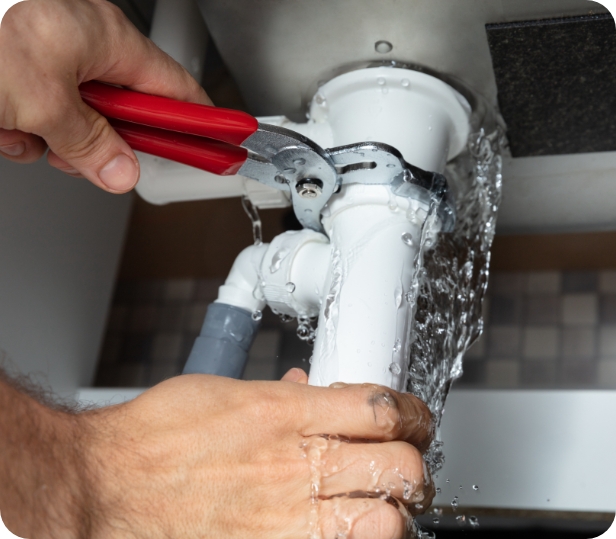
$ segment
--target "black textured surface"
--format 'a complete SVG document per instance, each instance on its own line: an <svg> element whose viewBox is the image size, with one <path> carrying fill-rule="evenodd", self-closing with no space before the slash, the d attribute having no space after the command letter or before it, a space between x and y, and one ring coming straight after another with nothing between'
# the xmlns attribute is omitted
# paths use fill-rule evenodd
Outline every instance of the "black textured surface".
<svg viewBox="0 0 616 539"><path fill-rule="evenodd" d="M486 25L498 91L500 109L508 127L508 136L513 157L608 151L616 151L616 30L614 19L608 14Z"/></svg>

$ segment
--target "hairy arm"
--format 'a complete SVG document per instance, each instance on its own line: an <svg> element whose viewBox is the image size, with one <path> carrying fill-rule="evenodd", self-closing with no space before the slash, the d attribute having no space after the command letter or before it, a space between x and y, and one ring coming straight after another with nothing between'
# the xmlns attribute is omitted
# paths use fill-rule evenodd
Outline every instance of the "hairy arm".
<svg viewBox="0 0 616 539"><path fill-rule="evenodd" d="M86 507L88 496L84 489L83 475L85 471L81 458L80 448L84 431L79 415L65 411L52 409L40 403L0 371L0 510L6 526L16 535L30 539L39 537L70 538L88 535L90 512Z"/></svg>

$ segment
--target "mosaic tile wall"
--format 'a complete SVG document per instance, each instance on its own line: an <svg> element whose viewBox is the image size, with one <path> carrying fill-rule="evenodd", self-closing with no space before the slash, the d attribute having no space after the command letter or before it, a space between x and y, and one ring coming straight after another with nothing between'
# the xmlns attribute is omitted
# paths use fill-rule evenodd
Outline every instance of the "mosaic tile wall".
<svg viewBox="0 0 616 539"><path fill-rule="evenodd" d="M484 305L485 329L483 336L466 354L463 377L456 382L456 387L483 388L616 388L616 271L593 272L494 273L491 278L488 297ZM98 387L145 387L153 385L180 372L203 322L207 305L215 299L221 280L171 280L157 281L120 282L117 286L95 383ZM311 348L295 337L295 323L283 324L266 308L261 330L253 346L245 374L245 379L277 379L290 368L298 366L307 369Z"/></svg>

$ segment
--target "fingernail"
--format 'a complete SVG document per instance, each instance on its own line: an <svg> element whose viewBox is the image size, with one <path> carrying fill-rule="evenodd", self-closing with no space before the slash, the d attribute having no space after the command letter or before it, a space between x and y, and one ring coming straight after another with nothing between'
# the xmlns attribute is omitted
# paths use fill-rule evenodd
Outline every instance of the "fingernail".
<svg viewBox="0 0 616 539"><path fill-rule="evenodd" d="M21 155L25 152L26 147L24 142L18 142L18 143L2 146L0 146L0 152L13 157L17 157Z"/></svg>
<svg viewBox="0 0 616 539"><path fill-rule="evenodd" d="M138 168L136 164L131 158L124 154L119 154L103 167L99 174L101 181L110 189L118 191L126 191L134 187L138 180Z"/></svg>
<svg viewBox="0 0 616 539"><path fill-rule="evenodd" d="M71 175L77 175L81 174L77 169L73 168L61 168L63 169L58 169L62 172Z"/></svg>
<svg viewBox="0 0 616 539"><path fill-rule="evenodd" d="M348 387L348 384L341 382L337 382L330 384L330 386L328 387L335 389L339 389Z"/></svg>

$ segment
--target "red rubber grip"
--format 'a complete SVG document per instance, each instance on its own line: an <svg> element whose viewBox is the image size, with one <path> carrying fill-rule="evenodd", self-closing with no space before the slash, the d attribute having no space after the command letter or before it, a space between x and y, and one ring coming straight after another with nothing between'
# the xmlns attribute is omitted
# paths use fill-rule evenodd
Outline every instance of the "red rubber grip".
<svg viewBox="0 0 616 539"><path fill-rule="evenodd" d="M220 175L235 175L247 158L247 151L243 148L219 141L188 134L169 131L122 121L112 119L108 120L116 131L133 149L175 161Z"/></svg>
<svg viewBox="0 0 616 539"><path fill-rule="evenodd" d="M258 121L249 114L239 111L185 102L124 89L94 81L90 81L80 85L80 92L83 100L105 117L131 122L142 125L219 140L230 144L239 145L258 129Z"/></svg>

